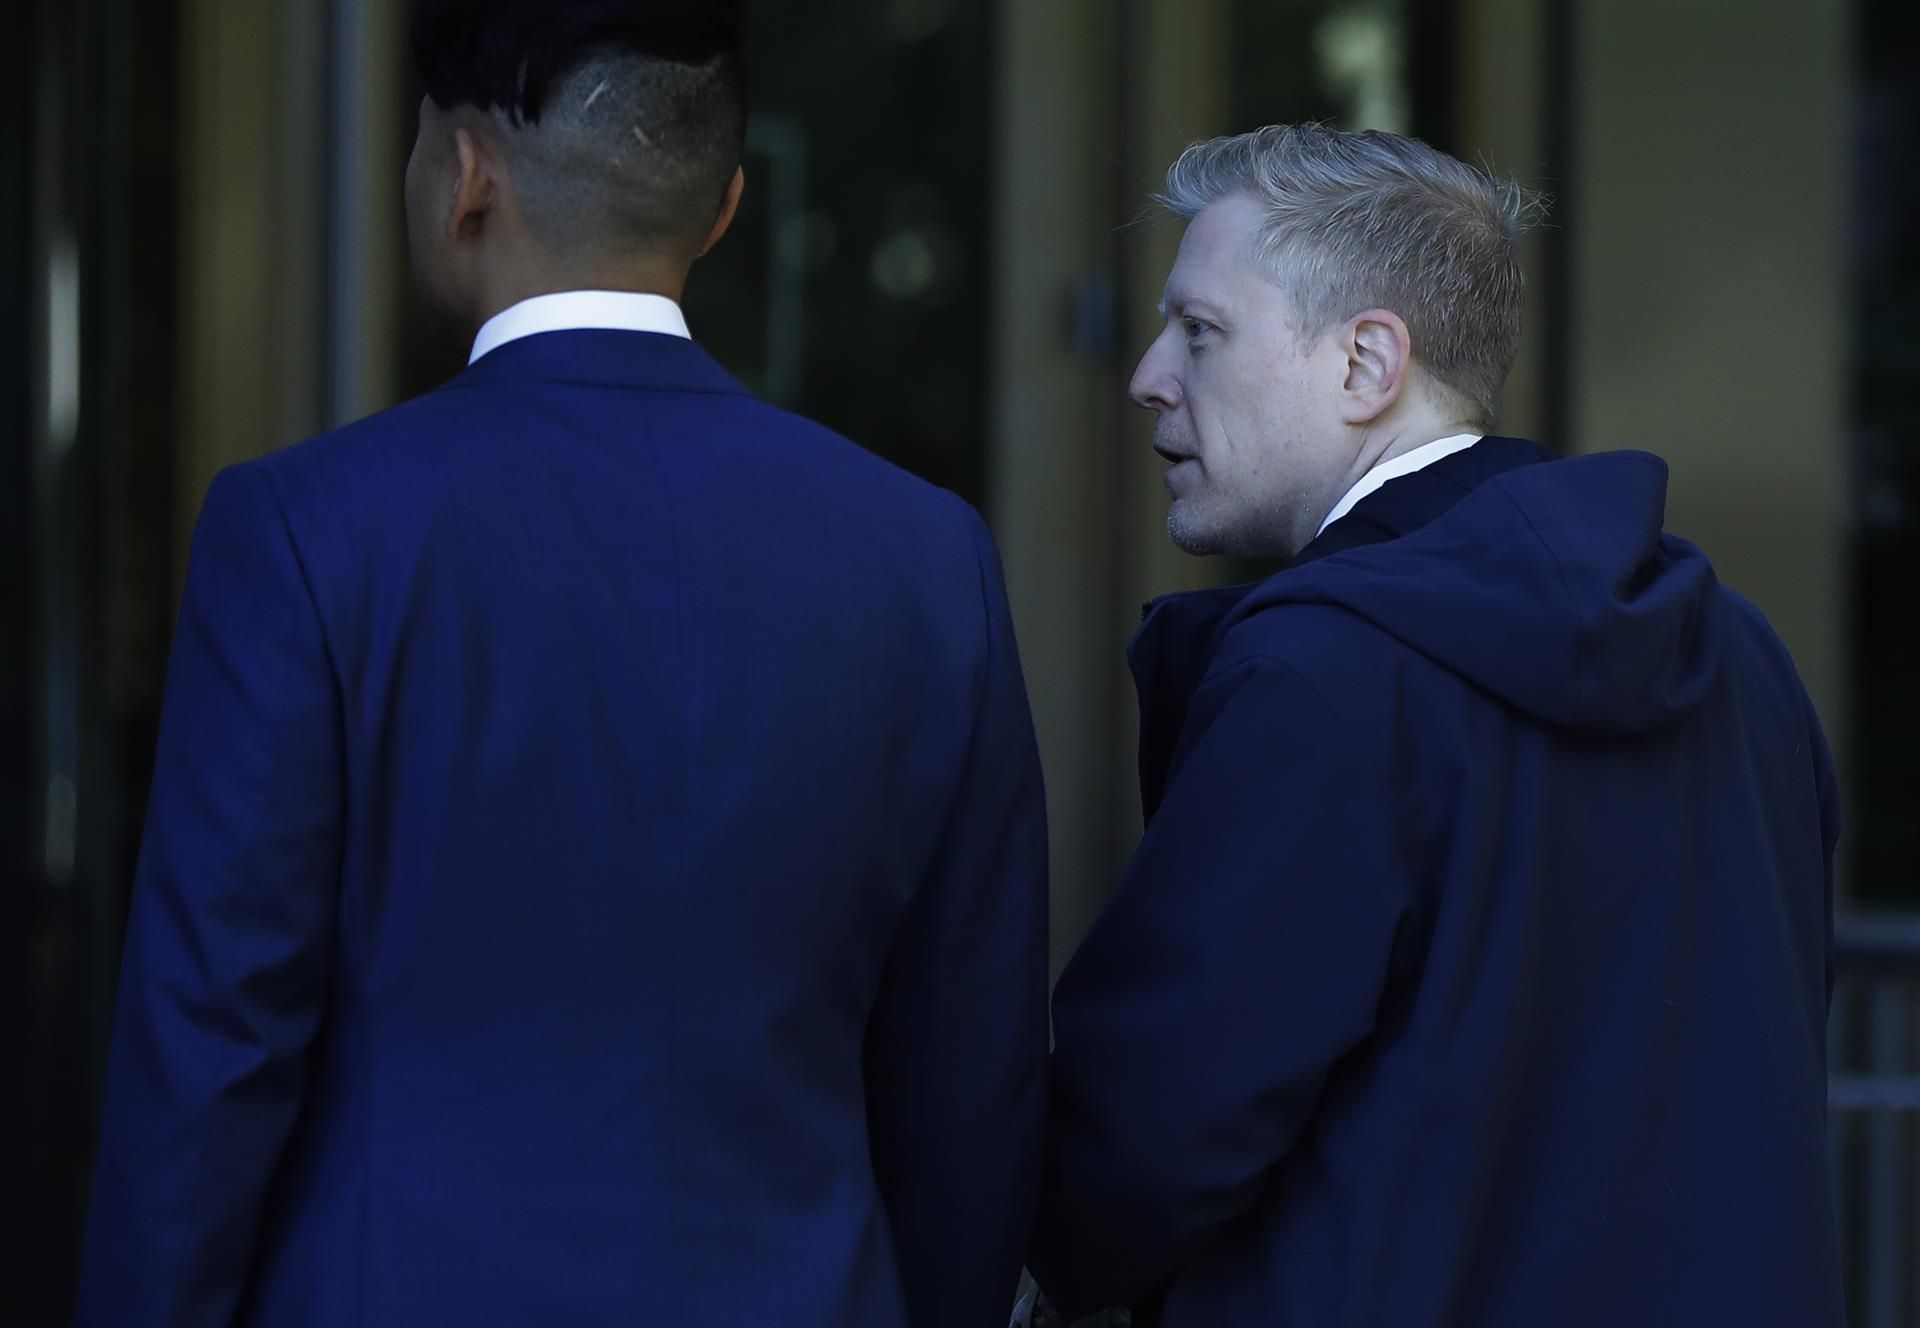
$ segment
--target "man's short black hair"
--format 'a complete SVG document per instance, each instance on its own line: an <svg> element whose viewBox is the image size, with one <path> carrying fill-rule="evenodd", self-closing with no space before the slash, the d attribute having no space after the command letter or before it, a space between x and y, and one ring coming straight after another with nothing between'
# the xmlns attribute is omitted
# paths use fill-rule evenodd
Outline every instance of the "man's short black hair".
<svg viewBox="0 0 1920 1328"><path fill-rule="evenodd" d="M443 110L467 106L504 116L522 208L550 242L568 247L699 242L714 219L743 152L747 111L741 0L419 0L411 29L414 57L426 95Z"/></svg>
<svg viewBox="0 0 1920 1328"><path fill-rule="evenodd" d="M411 29L414 58L427 96L444 109L468 104L483 110L503 110L515 124L538 122L555 84L597 47L684 64L705 64L742 53L744 25L740 0L419 0Z"/></svg>

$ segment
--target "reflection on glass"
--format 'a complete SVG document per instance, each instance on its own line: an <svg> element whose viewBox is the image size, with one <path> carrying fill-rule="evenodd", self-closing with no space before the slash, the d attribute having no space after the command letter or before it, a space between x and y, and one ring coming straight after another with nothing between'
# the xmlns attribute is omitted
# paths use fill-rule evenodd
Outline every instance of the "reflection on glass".
<svg viewBox="0 0 1920 1328"><path fill-rule="evenodd" d="M755 110L746 199L732 233L694 272L686 307L695 334L725 366L760 394L829 425L870 449L978 504L984 497L989 104L991 6L941 0L761 0L748 4L749 60Z"/></svg>
<svg viewBox="0 0 1920 1328"><path fill-rule="evenodd" d="M1316 26L1314 45L1321 85L1342 105L1338 118L1344 127L1377 129L1409 134L1409 98L1404 69L1403 27L1398 4L1388 0L1365 0L1333 7Z"/></svg>

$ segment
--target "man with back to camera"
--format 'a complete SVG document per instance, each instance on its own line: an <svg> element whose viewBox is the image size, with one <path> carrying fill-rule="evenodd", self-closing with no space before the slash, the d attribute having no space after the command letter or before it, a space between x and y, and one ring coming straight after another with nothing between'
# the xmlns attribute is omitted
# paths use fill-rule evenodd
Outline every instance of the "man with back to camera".
<svg viewBox="0 0 1920 1328"><path fill-rule="evenodd" d="M1279 126L1195 145L1171 168L1163 203L1189 223L1165 290L1164 328L1139 365L1130 395L1157 415L1174 541L1193 554L1289 555L1292 565L1258 586L1171 596L1153 604L1130 650L1140 694L1146 834L1117 892L1056 987L1047 1170L1031 1265L1065 1315L1136 1303L1136 1322L1359 1328L1841 1324L1837 1240L1827 1172L1825 1050L1837 796L1823 732L1786 651L1758 610L1719 586L1701 550L1663 532L1667 467L1643 451L1555 460L1532 443L1490 435L1520 332L1522 282L1514 240L1532 205L1524 194L1417 142L1388 134Z"/></svg>
<svg viewBox="0 0 1920 1328"><path fill-rule="evenodd" d="M971 1325L1005 1319L1034 1209L1046 1055L1045 836L1038 763L997 560L974 512L826 431L755 401L690 340L677 303L691 263L722 237L741 195L745 100L738 17L710 4L431 0L415 17L414 45L426 91L406 191L414 266L429 301L477 334L467 372L423 399L219 476L196 529L122 979L79 1309L85 1328L666 1324Z"/></svg>

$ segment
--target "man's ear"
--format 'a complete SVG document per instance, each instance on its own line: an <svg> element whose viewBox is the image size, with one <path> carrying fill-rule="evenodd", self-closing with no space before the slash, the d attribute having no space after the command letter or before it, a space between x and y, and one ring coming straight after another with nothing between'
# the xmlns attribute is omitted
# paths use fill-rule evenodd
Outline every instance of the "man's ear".
<svg viewBox="0 0 1920 1328"><path fill-rule="evenodd" d="M498 201L500 164L497 152L468 126L454 129L454 145L456 165L453 193L447 215L447 234L455 243L477 238Z"/></svg>
<svg viewBox="0 0 1920 1328"><path fill-rule="evenodd" d="M1386 309L1371 309L1353 317L1337 333L1346 362L1346 374L1340 398L1342 414L1348 425L1366 425L1388 412L1406 389L1412 370L1411 337L1403 319Z"/></svg>
<svg viewBox="0 0 1920 1328"><path fill-rule="evenodd" d="M727 187L720 211L706 238L699 248L696 257L704 257L720 240L730 227L737 213L745 188L744 167L737 167L735 172Z"/></svg>

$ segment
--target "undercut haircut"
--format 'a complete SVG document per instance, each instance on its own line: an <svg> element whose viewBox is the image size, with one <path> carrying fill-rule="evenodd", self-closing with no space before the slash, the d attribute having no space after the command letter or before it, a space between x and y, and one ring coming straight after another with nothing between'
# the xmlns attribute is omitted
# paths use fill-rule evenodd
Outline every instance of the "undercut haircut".
<svg viewBox="0 0 1920 1328"><path fill-rule="evenodd" d="M445 111L467 106L494 116L505 144L516 200L542 243L572 252L615 253L639 249L693 253L716 220L743 154L748 108L740 2L732 0L421 0L411 29L414 58L426 96Z"/></svg>

